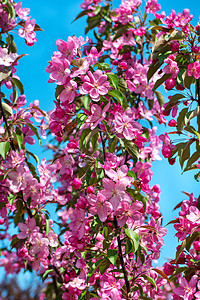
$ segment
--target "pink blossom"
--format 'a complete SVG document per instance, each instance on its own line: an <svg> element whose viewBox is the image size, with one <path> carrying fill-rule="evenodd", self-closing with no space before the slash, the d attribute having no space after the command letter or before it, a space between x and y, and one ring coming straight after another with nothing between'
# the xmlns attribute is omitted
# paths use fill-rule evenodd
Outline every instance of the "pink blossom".
<svg viewBox="0 0 200 300"><path fill-rule="evenodd" d="M64 88L60 94L59 98L62 103L67 101L69 103L73 102L74 99L76 95L77 85L78 84L74 81L72 80L71 79L68 83L63 86Z"/></svg>
<svg viewBox="0 0 200 300"><path fill-rule="evenodd" d="M30 11L30 9L28 8L21 8L22 6L22 2L19 2L14 5L15 9L16 12L20 19L27 20L28 17L27 17Z"/></svg>
<svg viewBox="0 0 200 300"><path fill-rule="evenodd" d="M116 112L115 117L115 130L119 133L123 134L124 137L128 140L132 140L135 138L136 134L136 132L140 134L142 133L141 128L142 130L142 126L137 122L132 119L134 119L133 112L131 108L129 108L122 114L118 112Z"/></svg>
<svg viewBox="0 0 200 300"><path fill-rule="evenodd" d="M90 126L92 130L95 129L95 128L102 120L106 118L106 113L108 110L110 106L110 102L108 102L108 104L102 109L99 105L95 104L92 104L91 107L91 113L88 117L86 121L86 123L90 123Z"/></svg>
<svg viewBox="0 0 200 300"><path fill-rule="evenodd" d="M45 239L42 234L34 231L35 232L32 232L30 239L30 241L32 245L30 249L30 254L33 255L40 253L44 254L45 257L47 257L49 253L49 247L48 249L49 241L46 237Z"/></svg>
<svg viewBox="0 0 200 300"><path fill-rule="evenodd" d="M98 191L97 196L93 195L88 195L87 198L88 202L93 206L90 209L90 211L93 215L98 214L99 218L102 222L105 222L109 213L111 213L112 209L112 207L111 203L109 203L104 195L100 192L99 193Z"/></svg>
<svg viewBox="0 0 200 300"><path fill-rule="evenodd" d="M8 50L9 49L5 48L0 47L0 65L7 66L11 66L14 62L17 59L18 55L17 53L12 53L8 54Z"/></svg>
<svg viewBox="0 0 200 300"><path fill-rule="evenodd" d="M200 63L197 61L193 62L195 63L190 63L188 66L188 76L193 76L197 79L199 79L200 77Z"/></svg>
<svg viewBox="0 0 200 300"><path fill-rule="evenodd" d="M30 218L32 219L26 220L26 224L22 223L19 223L18 226L21 231L17 236L19 239L24 239L28 237L30 237L30 235L34 232L38 232L40 227L36 226L36 222L34 218Z"/></svg>
<svg viewBox="0 0 200 300"><path fill-rule="evenodd" d="M127 184L123 183L125 182L120 182L114 183L113 181L106 178L103 178L103 188L104 188L101 192L112 205L113 206L113 210L116 210L122 200L127 202L130 203L130 198L127 193L126 195L125 189Z"/></svg>
<svg viewBox="0 0 200 300"><path fill-rule="evenodd" d="M97 70L92 74L89 70L88 72L88 76L81 77L84 83L79 89L80 93L84 95L89 94L92 100L95 101L99 101L101 95L106 95L108 91L109 83L107 80L107 76L103 74L101 70Z"/></svg>
<svg viewBox="0 0 200 300"><path fill-rule="evenodd" d="M25 22L25 23L24 27L19 29L18 32L19 36L25 39L28 46L32 46L37 41L36 37L36 33L34 32L35 26L35 20L33 19L31 20L30 18L32 17L28 17Z"/></svg>
<svg viewBox="0 0 200 300"><path fill-rule="evenodd" d="M193 298L193 296L196 291L196 285L198 278L198 276L197 275L193 275L190 281L188 282L184 277L180 277L178 281L179 281L179 283L180 287L175 288L173 291L177 296L181 296L182 299L187 300L192 300Z"/></svg>
<svg viewBox="0 0 200 300"><path fill-rule="evenodd" d="M157 2L157 0L148 0L146 6L145 5L145 10L147 13L151 13L154 14L161 9L160 3L159 5Z"/></svg>

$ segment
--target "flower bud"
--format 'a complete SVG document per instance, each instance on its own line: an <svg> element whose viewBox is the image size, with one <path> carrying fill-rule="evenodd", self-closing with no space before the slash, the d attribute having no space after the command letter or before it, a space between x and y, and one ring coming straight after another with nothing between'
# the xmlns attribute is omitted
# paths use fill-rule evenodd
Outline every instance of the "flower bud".
<svg viewBox="0 0 200 300"><path fill-rule="evenodd" d="M173 127L175 127L177 124L176 120L172 119L168 122L168 126Z"/></svg>
<svg viewBox="0 0 200 300"><path fill-rule="evenodd" d="M80 189L82 182L79 178L74 178L73 183L72 181L72 185L75 189L79 190L77 189Z"/></svg>
<svg viewBox="0 0 200 300"><path fill-rule="evenodd" d="M174 88L176 84L176 80L173 78L168 78L165 82L165 88L168 90L170 90Z"/></svg>
<svg viewBox="0 0 200 300"><path fill-rule="evenodd" d="M87 193L90 194L94 193L95 190L94 187L90 186L87 188Z"/></svg>

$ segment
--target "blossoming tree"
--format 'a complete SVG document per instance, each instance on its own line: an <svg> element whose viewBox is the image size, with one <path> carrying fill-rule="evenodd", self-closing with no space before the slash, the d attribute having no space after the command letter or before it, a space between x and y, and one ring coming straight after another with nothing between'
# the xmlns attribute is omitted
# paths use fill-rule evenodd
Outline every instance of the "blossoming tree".
<svg viewBox="0 0 200 300"><path fill-rule="evenodd" d="M192 16L187 8L177 15L174 10L168 17L164 12L159 13L161 7L156 0L148 0L145 4L140 0L123 0L118 9L113 9L111 0L86 0L81 5L82 10L76 19L87 16L86 33L94 31L94 39L73 36L56 42L57 50L53 54L46 71L50 75L49 82L55 84L55 109L48 113L40 109L38 100L27 106L23 85L17 75L17 66L24 55L18 55L12 32L18 28L18 33L30 47L36 42L36 31L42 30L29 15L29 9L22 8L22 3L11 0L2 0L0 4L0 35L0 77L1 85L0 118L0 152L1 158L0 181L0 200L2 255L0 262L7 274L17 273L22 269L37 272L46 282L46 287L40 299L91 299L95 300L146 299L200 299L200 283L199 279L200 261L199 253L200 249L199 228L200 221L199 199L187 194L188 199L179 204L179 218L171 221L177 231L176 235L180 241L174 260L168 261L161 267L155 269L153 261L160 257L160 252L167 229L162 226L162 218L159 208L160 190L159 185L150 185L152 174L152 162L161 159L160 152L173 164L177 156L184 171L200 169L200 108L200 79L199 45L200 27L191 25ZM34 144L35 139L46 138L46 130L53 140L48 146L52 151L52 161L39 160L26 144ZM175 129L171 132L157 135L156 123L167 123L166 116L172 116L167 124ZM46 205L56 204L58 219L51 220ZM158 89L162 83L170 93L168 103ZM169 136L183 136L182 142L177 144ZM17 233L10 237L9 228L14 224ZM198 181L200 172L194 176ZM53 224L60 229L55 232Z"/></svg>

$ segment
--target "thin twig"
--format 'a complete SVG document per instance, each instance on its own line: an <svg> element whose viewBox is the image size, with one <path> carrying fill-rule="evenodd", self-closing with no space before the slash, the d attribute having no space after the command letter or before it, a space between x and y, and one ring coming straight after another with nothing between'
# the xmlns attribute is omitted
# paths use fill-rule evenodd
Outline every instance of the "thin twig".
<svg viewBox="0 0 200 300"><path fill-rule="evenodd" d="M127 273L126 271L124 262L122 252L122 248L120 236L118 234L117 238L118 246L118 250L120 261L124 275L125 282L127 291L127 295L130 291L130 285L128 280ZM114 216L114 225L117 232L118 227L117 220L116 216Z"/></svg>

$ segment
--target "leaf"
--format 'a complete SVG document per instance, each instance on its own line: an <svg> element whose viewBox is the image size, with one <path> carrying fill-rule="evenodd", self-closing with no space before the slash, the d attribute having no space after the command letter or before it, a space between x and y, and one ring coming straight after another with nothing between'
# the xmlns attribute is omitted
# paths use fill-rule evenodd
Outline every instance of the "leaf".
<svg viewBox="0 0 200 300"><path fill-rule="evenodd" d="M153 90L154 91L162 84L169 78L171 77L171 74L164 74L161 78L156 81L154 85Z"/></svg>
<svg viewBox="0 0 200 300"><path fill-rule="evenodd" d="M89 96L83 96L82 98L82 102L84 106L85 109L90 110L90 106L89 105L91 101Z"/></svg>
<svg viewBox="0 0 200 300"><path fill-rule="evenodd" d="M190 166L195 162L197 161L197 160L200 156L200 151L196 151L196 153L195 151L189 159L188 158L187 164L183 172L187 171Z"/></svg>
<svg viewBox="0 0 200 300"><path fill-rule="evenodd" d="M109 64L107 63L101 62L103 63L96 63L95 66L96 67L101 70L111 70L111 68Z"/></svg>
<svg viewBox="0 0 200 300"><path fill-rule="evenodd" d="M170 282L168 276L162 271L156 268L154 268L152 269L156 272L161 276L168 281L169 284Z"/></svg>
<svg viewBox="0 0 200 300"><path fill-rule="evenodd" d="M86 9L88 10L84 10L77 15L77 17L72 21L74 22L80 18L86 15L89 15L87 14L92 12L92 10L90 9Z"/></svg>
<svg viewBox="0 0 200 300"><path fill-rule="evenodd" d="M186 246L186 238L182 243L179 249L176 253L175 263L177 263L178 260L181 254Z"/></svg>
<svg viewBox="0 0 200 300"><path fill-rule="evenodd" d="M0 142L0 154L3 158L4 160L6 158L6 154L7 154L9 150L10 144L9 142Z"/></svg>
<svg viewBox="0 0 200 300"><path fill-rule="evenodd" d="M33 157L37 164L38 166L39 162L39 158L37 157L38 156L33 153L27 150L26 151L27 154L32 156Z"/></svg>
<svg viewBox="0 0 200 300"><path fill-rule="evenodd" d="M177 275L181 273L182 273L187 270L187 267L178 267L180 268L176 268L173 273L170 277L170 281L176 277L176 275Z"/></svg>
<svg viewBox="0 0 200 300"><path fill-rule="evenodd" d="M188 122L193 118L199 115L200 115L200 107L199 106L193 111L192 111L187 121Z"/></svg>
<svg viewBox="0 0 200 300"><path fill-rule="evenodd" d="M4 110L5 111L9 114L12 115L13 111L11 107L11 106L4 102L2 102L2 106Z"/></svg>
<svg viewBox="0 0 200 300"><path fill-rule="evenodd" d="M189 251L191 246L195 240L199 235L199 233L197 232L192 233L194 234L189 234L191 235L187 237L186 240L186 250Z"/></svg>
<svg viewBox="0 0 200 300"><path fill-rule="evenodd" d="M108 79L110 79L110 81L115 89L117 89L118 88L119 78L116 74L111 74L107 73L106 76L107 74Z"/></svg>
<svg viewBox="0 0 200 300"><path fill-rule="evenodd" d="M136 178L136 174L132 171L128 171L127 173L127 177L128 176L133 178L134 181Z"/></svg>
<svg viewBox="0 0 200 300"><path fill-rule="evenodd" d="M12 81L16 86L19 90L21 94L24 94L24 89L23 85L19 79L12 77L11 79Z"/></svg>
<svg viewBox="0 0 200 300"><path fill-rule="evenodd" d="M140 275L145 278L147 280L155 287L155 288L157 292L157 286L156 281L152 278L144 274Z"/></svg>
<svg viewBox="0 0 200 300"><path fill-rule="evenodd" d="M116 266L116 262L118 257L118 251L114 249L107 249L107 257L112 264Z"/></svg>
<svg viewBox="0 0 200 300"><path fill-rule="evenodd" d="M121 105L123 104L123 95L121 91L117 90L113 90L115 89L108 91L108 95L112 96L112 97L116 98Z"/></svg>
<svg viewBox="0 0 200 300"><path fill-rule="evenodd" d="M50 225L50 219L47 219L46 217L46 236L48 234L51 228Z"/></svg>
<svg viewBox="0 0 200 300"><path fill-rule="evenodd" d="M137 145L136 145L132 142L128 140L123 139L124 144L126 149L131 156L137 158L138 160L139 156L139 150Z"/></svg>
<svg viewBox="0 0 200 300"><path fill-rule="evenodd" d="M129 228L125 228L123 229L125 234L132 240L133 244L133 252L134 254L137 250L139 246L139 236L136 232Z"/></svg>
<svg viewBox="0 0 200 300"><path fill-rule="evenodd" d="M99 15L98 18L92 17L94 18L88 18L87 23L88 21L88 25L85 27L85 34L86 36L88 32L92 29L100 25L101 21L101 17Z"/></svg>
<svg viewBox="0 0 200 300"><path fill-rule="evenodd" d="M14 246L21 240L16 237L14 237L11 242L10 247L11 245L11 249L15 247Z"/></svg>
<svg viewBox="0 0 200 300"><path fill-rule="evenodd" d="M147 76L148 82L152 77L157 71L161 66L160 62L158 60L157 62L153 64L153 63L150 65L147 73Z"/></svg>
<svg viewBox="0 0 200 300"><path fill-rule="evenodd" d="M182 168L184 163L190 156L190 148L191 144L195 141L194 139L190 139L187 143L185 147L181 152L181 154L179 158L181 167Z"/></svg>
<svg viewBox="0 0 200 300"><path fill-rule="evenodd" d="M165 101L163 96L159 91L155 91L156 96L160 106L161 107L164 105Z"/></svg>
<svg viewBox="0 0 200 300"><path fill-rule="evenodd" d="M44 280L50 273L54 272L54 269L49 269L45 271L42 276Z"/></svg>
<svg viewBox="0 0 200 300"><path fill-rule="evenodd" d="M7 1L7 2L6 6L10 15L10 21L11 21L15 18L16 14L15 10L13 6L10 2L11 1Z"/></svg>
<svg viewBox="0 0 200 300"><path fill-rule="evenodd" d="M183 108L179 114L178 118L177 119L177 131L182 131L183 128L186 122L185 119L186 115L188 111L188 108Z"/></svg>
<svg viewBox="0 0 200 300"><path fill-rule="evenodd" d="M40 144L41 144L41 141L37 128L30 123L27 122L26 124L34 133L38 139Z"/></svg>
<svg viewBox="0 0 200 300"><path fill-rule="evenodd" d="M195 80L193 76L189 76L187 75L187 71L185 71L184 75L183 73L183 78L184 86L188 89L190 89L191 84L194 83L194 79Z"/></svg>

